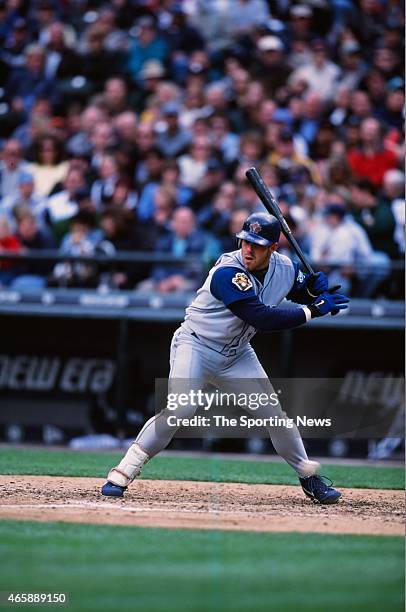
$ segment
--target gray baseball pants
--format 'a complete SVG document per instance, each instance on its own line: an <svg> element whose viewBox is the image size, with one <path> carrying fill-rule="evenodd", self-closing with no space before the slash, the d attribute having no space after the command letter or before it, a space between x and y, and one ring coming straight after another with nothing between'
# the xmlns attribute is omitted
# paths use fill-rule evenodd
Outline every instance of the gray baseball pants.
<svg viewBox="0 0 406 612"><path fill-rule="evenodd" d="M226 379L262 379L254 382L258 385L257 392L270 394L275 392L252 347L249 345L234 357L226 357L207 347L197 338L180 328L175 333L171 344L169 386L172 380L177 379L193 380L193 385L198 380L200 387L210 382L221 383L222 379L226 384ZM166 408L148 420L136 438L136 443L151 457L157 454L167 446L177 431L174 427L168 426L167 419L171 413ZM291 429L284 427L267 427L273 445L277 453L295 470L300 474L300 463L308 460L306 452L298 430L295 426ZM255 413L256 418L276 417L287 418L279 403L258 409ZM196 410L196 406L182 408L181 418L191 418ZM253 385L250 381L250 392Z"/></svg>

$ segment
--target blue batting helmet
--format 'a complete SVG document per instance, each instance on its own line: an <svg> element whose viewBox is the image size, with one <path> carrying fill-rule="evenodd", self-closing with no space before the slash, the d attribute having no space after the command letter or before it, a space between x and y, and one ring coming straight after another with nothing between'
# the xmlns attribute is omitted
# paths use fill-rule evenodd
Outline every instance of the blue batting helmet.
<svg viewBox="0 0 406 612"><path fill-rule="evenodd" d="M244 223L241 231L236 236L239 240L244 240L263 246L270 246L273 244L278 242L281 228L279 222L276 217L264 212L258 212L250 215Z"/></svg>

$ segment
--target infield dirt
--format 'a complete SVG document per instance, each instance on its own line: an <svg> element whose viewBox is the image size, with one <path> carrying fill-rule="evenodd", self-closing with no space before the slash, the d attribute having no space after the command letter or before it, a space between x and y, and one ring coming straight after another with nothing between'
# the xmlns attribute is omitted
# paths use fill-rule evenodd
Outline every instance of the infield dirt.
<svg viewBox="0 0 406 612"><path fill-rule="evenodd" d="M237 530L246 531L281 532L285 531L383 535L404 535L404 492L396 490L356 489L342 489L343 497L338 504L331 506L316 505L305 498L299 486L269 485L183 481L136 480L121 499L101 497L100 490L103 480L94 478L42 476L0 476L1 497L0 502L0 519L55 521L152 527Z"/></svg>

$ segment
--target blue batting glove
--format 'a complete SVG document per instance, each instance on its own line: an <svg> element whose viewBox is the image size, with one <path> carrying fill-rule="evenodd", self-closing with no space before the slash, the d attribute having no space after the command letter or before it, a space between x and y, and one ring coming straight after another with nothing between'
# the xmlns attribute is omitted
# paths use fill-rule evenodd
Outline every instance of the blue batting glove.
<svg viewBox="0 0 406 612"><path fill-rule="evenodd" d="M340 311L348 308L349 298L342 294L324 292L318 296L318 297L313 303L308 306L310 310L313 318L324 316L330 313L335 314Z"/></svg>
<svg viewBox="0 0 406 612"><path fill-rule="evenodd" d="M324 292L328 290L328 279L326 275L322 271L317 273L311 274L307 277L306 282L306 287L308 292L310 296L315 297Z"/></svg>
<svg viewBox="0 0 406 612"><path fill-rule="evenodd" d="M336 293L341 287L341 285L337 285L328 289L328 292L332 294ZM337 308L331 311L331 315L334 316L338 314L339 313L339 309Z"/></svg>

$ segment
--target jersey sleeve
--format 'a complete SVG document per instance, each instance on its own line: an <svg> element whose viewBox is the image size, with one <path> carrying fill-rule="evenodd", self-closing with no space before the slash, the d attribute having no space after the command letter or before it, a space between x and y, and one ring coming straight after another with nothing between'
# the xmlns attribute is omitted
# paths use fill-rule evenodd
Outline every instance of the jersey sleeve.
<svg viewBox="0 0 406 612"><path fill-rule="evenodd" d="M221 301L227 306L235 302L256 296L253 285L249 276L240 269L235 267L223 267L215 271L212 277L210 285L210 291L215 298Z"/></svg>
<svg viewBox="0 0 406 612"><path fill-rule="evenodd" d="M290 308L273 307L265 306L256 295L255 297L246 300L230 304L229 308L233 314L259 331L269 332L290 329L305 324L311 317L310 311L306 308L302 308L298 307Z"/></svg>

